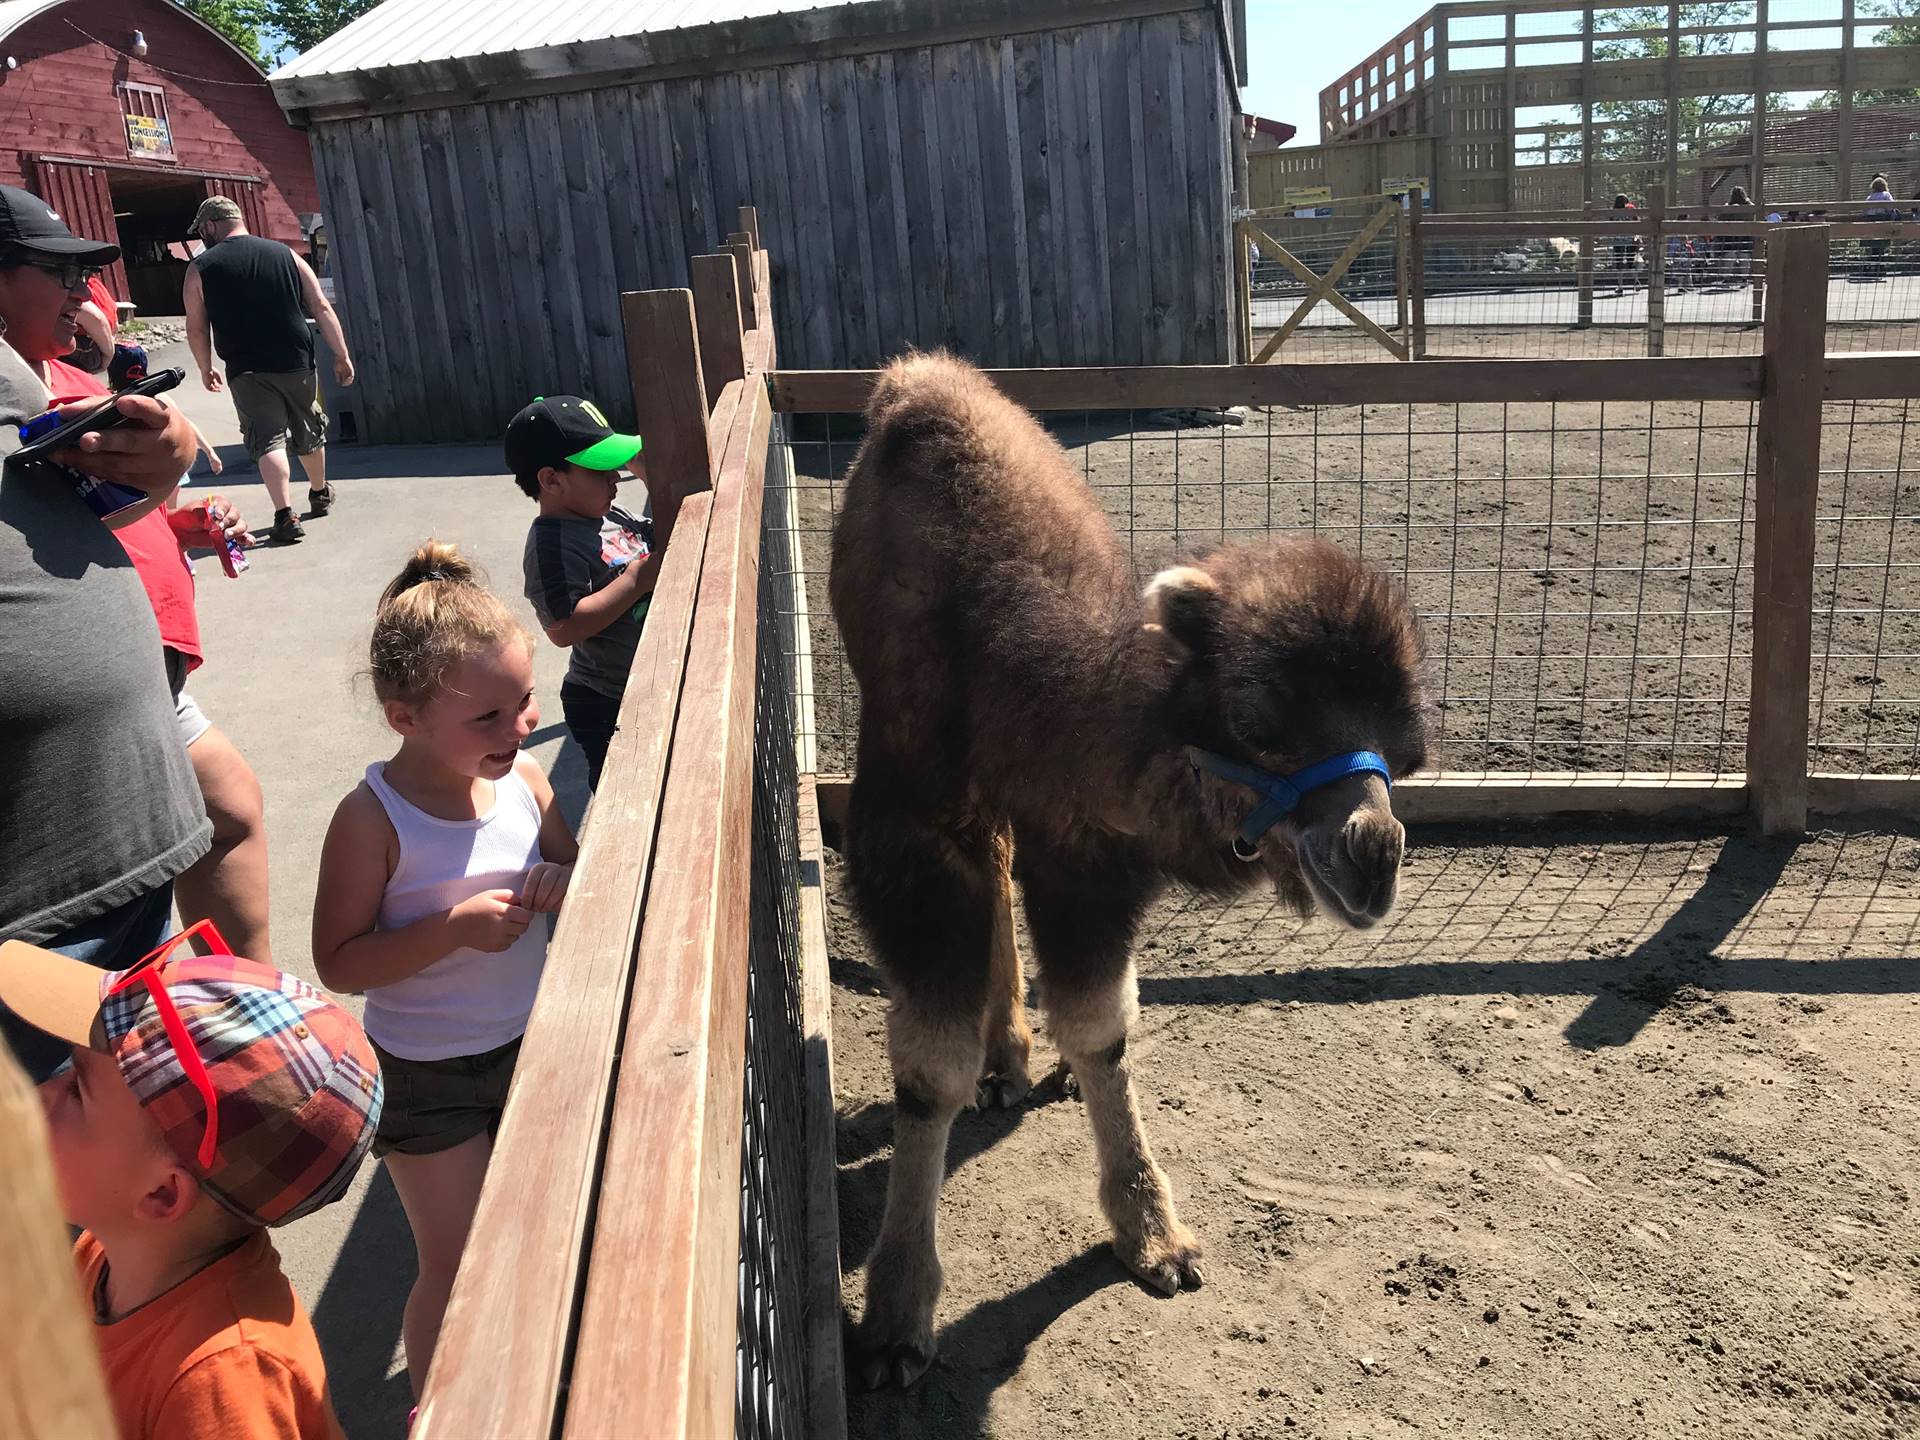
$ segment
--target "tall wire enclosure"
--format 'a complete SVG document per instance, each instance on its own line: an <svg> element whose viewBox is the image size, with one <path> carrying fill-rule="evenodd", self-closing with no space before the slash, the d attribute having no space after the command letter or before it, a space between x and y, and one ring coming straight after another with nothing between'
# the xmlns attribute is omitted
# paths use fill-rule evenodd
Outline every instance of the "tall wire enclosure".
<svg viewBox="0 0 1920 1440"><path fill-rule="evenodd" d="M806 1184L802 1036L796 746L796 648L792 642L792 529L782 451L768 455L758 596L751 894L741 1178L735 1434L741 1440L796 1440L805 1434L809 1378L805 1364Z"/></svg>
<svg viewBox="0 0 1920 1440"><path fill-rule="evenodd" d="M1752 655L1757 407L1750 400L1356 405L1255 409L1228 425L1216 413L1131 410L1049 415L1046 421L1114 522L1142 580L1167 563L1220 542L1257 543L1273 533L1314 533L1381 567L1405 585L1425 624L1441 738L1436 767L1443 772L1737 774L1744 770ZM1899 607L1917 605L1907 524L1916 445L1907 401L1830 405L1821 486L1829 613L1816 616L1815 652L1830 621L1832 663L1815 764L1901 773L1913 768L1920 673ZM809 690L822 772L850 771L859 700L826 605L830 542L845 474L861 436L857 416L796 416L789 442L812 668ZM1861 653L1874 657L1871 697L1840 667ZM1879 621L1864 614L1884 590L1891 607Z"/></svg>

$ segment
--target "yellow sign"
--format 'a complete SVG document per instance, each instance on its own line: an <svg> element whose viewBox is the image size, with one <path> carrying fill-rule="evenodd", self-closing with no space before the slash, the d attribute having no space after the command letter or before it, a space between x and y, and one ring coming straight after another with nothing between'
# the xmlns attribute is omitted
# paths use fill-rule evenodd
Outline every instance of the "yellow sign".
<svg viewBox="0 0 1920 1440"><path fill-rule="evenodd" d="M1288 206L1330 205L1333 200L1332 188L1325 186L1316 187L1288 188L1283 191L1283 203Z"/></svg>
<svg viewBox="0 0 1920 1440"><path fill-rule="evenodd" d="M127 114L125 121L130 155L147 155L170 156L173 150L168 122L159 118Z"/></svg>

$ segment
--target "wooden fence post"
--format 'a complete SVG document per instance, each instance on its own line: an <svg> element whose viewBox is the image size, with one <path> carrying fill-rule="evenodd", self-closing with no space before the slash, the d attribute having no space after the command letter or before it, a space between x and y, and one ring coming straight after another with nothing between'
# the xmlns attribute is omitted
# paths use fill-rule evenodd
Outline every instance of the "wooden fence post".
<svg viewBox="0 0 1920 1440"><path fill-rule="evenodd" d="M709 411L728 382L745 377L745 367L738 287L738 259L732 252L695 256L691 260L693 296L706 401Z"/></svg>
<svg viewBox="0 0 1920 1440"><path fill-rule="evenodd" d="M754 256L757 248L748 232L735 232L728 237L725 248L735 256L737 264L741 327L743 331L751 331L757 324L755 300L757 282L754 265Z"/></svg>
<svg viewBox="0 0 1920 1440"><path fill-rule="evenodd" d="M1808 800L1808 740L1815 516L1819 485L1829 236L1825 226L1795 226L1770 236L1768 263L1771 296L1765 318L1763 375L1755 469L1755 505L1753 650L1746 764L1751 806L1763 834L1799 833L1805 830Z"/></svg>
<svg viewBox="0 0 1920 1440"><path fill-rule="evenodd" d="M1251 244L1246 220L1236 220L1233 225L1233 239L1235 254L1238 311L1236 328L1239 348L1238 363L1250 363L1253 354L1252 337Z"/></svg>
<svg viewBox="0 0 1920 1440"><path fill-rule="evenodd" d="M7 1180L0 1188L0 1294L5 1294L11 1315L10 1336L0 1347L0 1434L15 1440L106 1440L116 1432L91 1326L87 1321L67 1233L61 1222L41 1101L4 1043L0 1043L0 1149L7 1157Z"/></svg>
<svg viewBox="0 0 1920 1440"><path fill-rule="evenodd" d="M1425 358L1427 351L1427 319L1426 314L1425 251L1421 228L1424 200L1422 187L1414 186L1407 192L1407 287L1410 318L1410 357L1416 360Z"/></svg>
<svg viewBox="0 0 1920 1440"><path fill-rule="evenodd" d="M1595 249L1592 234L1583 231L1578 238L1576 257L1577 311L1576 328L1591 328L1594 322L1594 261ZM1590 199L1582 206L1590 219L1595 204Z"/></svg>
<svg viewBox="0 0 1920 1440"><path fill-rule="evenodd" d="M690 291L672 289L623 293L621 297L628 361L637 420L646 447L643 453L648 472L655 482L668 481L663 491L677 510L680 497L711 488L715 463L708 442L709 411ZM656 530L670 531L672 516L654 515Z"/></svg>
<svg viewBox="0 0 1920 1440"><path fill-rule="evenodd" d="M1664 185L1650 185L1648 189L1648 200L1642 225L1647 247L1647 355L1660 357L1664 352L1666 282L1666 191Z"/></svg>
<svg viewBox="0 0 1920 1440"><path fill-rule="evenodd" d="M756 206L741 206L737 208L738 232L744 234L749 240L751 249L756 250L761 249L761 243Z"/></svg>
<svg viewBox="0 0 1920 1440"><path fill-rule="evenodd" d="M1409 262L1411 251L1411 210L1407 207L1409 202L1403 198L1403 207L1396 224L1397 314L1396 330L1408 358L1412 358Z"/></svg>
<svg viewBox="0 0 1920 1440"><path fill-rule="evenodd" d="M1765 235L1754 237L1754 244L1749 256L1749 278L1751 289L1750 325L1759 325L1763 322L1765 309L1765 286L1768 267L1768 241ZM1756 203L1755 208L1756 215L1763 216L1767 207Z"/></svg>

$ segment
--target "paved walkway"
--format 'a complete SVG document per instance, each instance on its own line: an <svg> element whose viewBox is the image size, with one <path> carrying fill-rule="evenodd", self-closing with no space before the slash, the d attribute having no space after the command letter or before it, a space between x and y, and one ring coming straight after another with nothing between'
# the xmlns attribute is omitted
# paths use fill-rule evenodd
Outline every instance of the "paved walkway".
<svg viewBox="0 0 1920 1440"><path fill-rule="evenodd" d="M248 573L229 581L210 559L196 565L206 662L188 689L252 763L263 783L268 805L275 961L311 980L310 925L318 854L334 808L369 764L394 749L362 672L375 601L414 544L433 535L455 541L484 567L496 589L539 634L520 592L520 549L534 507L502 470L498 447L340 447L330 456L341 499L332 516L309 522L304 543L254 549ZM415 1269L410 1233L384 1168L369 1163L347 1198L275 1236L291 1277L313 1317L328 1361L336 1407L352 1440L400 1438L411 1401L399 1351L401 1311ZM235 499L252 524L264 530L272 509L242 448L229 400L202 391L183 346L156 349L153 365L181 364L190 375L174 396L222 453L228 469L218 480L197 471L188 494L221 492ZM536 683L543 714L533 747L576 821L585 800L584 762L564 733L558 699L566 654L541 640L535 647Z"/></svg>

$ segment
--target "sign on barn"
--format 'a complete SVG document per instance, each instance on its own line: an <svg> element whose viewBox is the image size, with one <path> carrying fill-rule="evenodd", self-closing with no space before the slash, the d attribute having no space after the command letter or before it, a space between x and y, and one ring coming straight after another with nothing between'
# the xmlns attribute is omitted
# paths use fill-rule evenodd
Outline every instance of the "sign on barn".
<svg viewBox="0 0 1920 1440"><path fill-rule="evenodd" d="M173 153L172 139L167 119L131 114L125 117L129 155L136 157L171 157Z"/></svg>

